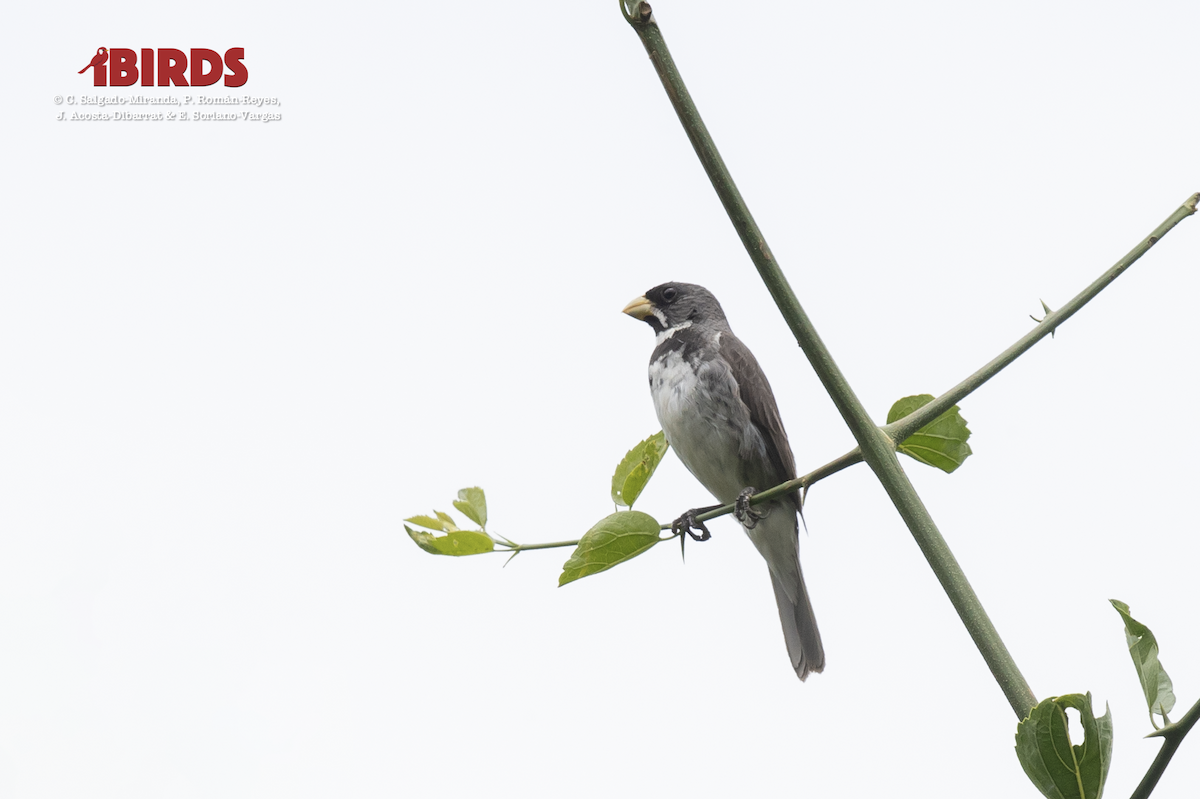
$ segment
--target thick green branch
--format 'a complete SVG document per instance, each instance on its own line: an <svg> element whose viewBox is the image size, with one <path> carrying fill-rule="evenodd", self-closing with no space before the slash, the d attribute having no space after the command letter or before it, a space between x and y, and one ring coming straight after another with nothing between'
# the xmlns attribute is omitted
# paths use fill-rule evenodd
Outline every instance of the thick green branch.
<svg viewBox="0 0 1200 799"><path fill-rule="evenodd" d="M628 8L622 1L622 11L642 41L685 130L720 199L760 275L805 354L855 438L863 454L912 533L1018 718L1024 718L1037 701L1007 650L954 557L899 464L890 438L875 426L815 330L785 278L708 133L674 63L647 3L637 2Z"/></svg>

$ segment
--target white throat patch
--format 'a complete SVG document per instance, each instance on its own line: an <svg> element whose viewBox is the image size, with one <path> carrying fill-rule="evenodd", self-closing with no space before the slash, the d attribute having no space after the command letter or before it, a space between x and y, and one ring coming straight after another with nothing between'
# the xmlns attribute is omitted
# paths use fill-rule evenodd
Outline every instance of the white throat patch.
<svg viewBox="0 0 1200 799"><path fill-rule="evenodd" d="M676 332L692 327L692 322L687 320L677 326L665 329L656 335L655 344L656 346L660 345L665 341L671 338ZM661 312L656 309L653 313L665 324L665 319Z"/></svg>

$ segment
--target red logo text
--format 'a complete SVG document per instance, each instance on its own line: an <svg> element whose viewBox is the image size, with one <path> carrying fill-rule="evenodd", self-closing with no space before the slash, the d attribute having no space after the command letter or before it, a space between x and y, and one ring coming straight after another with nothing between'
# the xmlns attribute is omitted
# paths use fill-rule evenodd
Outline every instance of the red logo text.
<svg viewBox="0 0 1200 799"><path fill-rule="evenodd" d="M81 72L93 68L94 86L131 86L140 81L141 86L186 86L199 87L212 85L223 79L225 87L240 87L246 84L249 72L243 63L245 48L236 47L227 49L223 56L214 50L203 48L191 48L188 54L174 48L142 48L139 53L132 49L116 48L99 48L92 60Z"/></svg>

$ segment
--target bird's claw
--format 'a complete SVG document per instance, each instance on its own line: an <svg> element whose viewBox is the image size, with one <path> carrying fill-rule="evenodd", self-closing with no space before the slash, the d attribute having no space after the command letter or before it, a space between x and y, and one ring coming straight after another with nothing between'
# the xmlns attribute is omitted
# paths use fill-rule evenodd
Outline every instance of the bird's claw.
<svg viewBox="0 0 1200 799"><path fill-rule="evenodd" d="M711 538L711 534L703 522L698 519L699 509L691 509L672 522L671 529L676 536L686 534L696 541L706 541ZM700 535L692 531L697 529L701 531Z"/></svg>
<svg viewBox="0 0 1200 799"><path fill-rule="evenodd" d="M756 489L752 487L746 487L739 494L735 501L734 516L747 530L755 528L759 520L765 517L765 513L758 511L751 507L749 500L756 493Z"/></svg>

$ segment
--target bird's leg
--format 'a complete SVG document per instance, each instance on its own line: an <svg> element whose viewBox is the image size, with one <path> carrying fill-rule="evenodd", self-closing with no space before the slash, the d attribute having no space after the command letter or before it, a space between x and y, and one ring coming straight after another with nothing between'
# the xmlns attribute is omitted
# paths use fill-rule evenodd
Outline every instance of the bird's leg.
<svg viewBox="0 0 1200 799"><path fill-rule="evenodd" d="M752 487L746 487L739 494L735 502L734 514L738 521L748 530L754 528L760 519L764 518L766 514L751 507L749 501L751 496L756 493L756 489Z"/></svg>
<svg viewBox="0 0 1200 799"><path fill-rule="evenodd" d="M671 529L674 534L683 536L684 532L695 541L706 541L710 539L711 535L704 523L695 517L720 507L720 504L708 507L691 509L672 522ZM697 534L693 531L699 529L701 533Z"/></svg>

